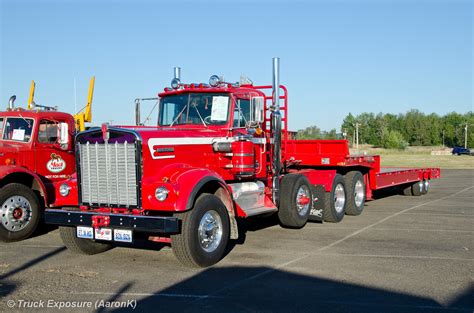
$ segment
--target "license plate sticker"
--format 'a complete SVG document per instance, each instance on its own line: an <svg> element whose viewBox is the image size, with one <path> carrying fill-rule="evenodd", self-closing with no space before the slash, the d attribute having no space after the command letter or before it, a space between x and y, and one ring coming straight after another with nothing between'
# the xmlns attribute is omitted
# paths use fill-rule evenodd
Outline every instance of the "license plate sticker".
<svg viewBox="0 0 474 313"><path fill-rule="evenodd" d="M94 237L94 231L92 227L90 227L78 226L76 230L77 237L80 238L89 239L93 239Z"/></svg>
<svg viewBox="0 0 474 313"><path fill-rule="evenodd" d="M133 239L133 237L132 230L115 229L114 232L114 241L123 242L127 242L131 243Z"/></svg>
<svg viewBox="0 0 474 313"><path fill-rule="evenodd" d="M95 239L100 240L106 240L111 241L112 239L112 229L108 228L98 228L96 229L95 230Z"/></svg>

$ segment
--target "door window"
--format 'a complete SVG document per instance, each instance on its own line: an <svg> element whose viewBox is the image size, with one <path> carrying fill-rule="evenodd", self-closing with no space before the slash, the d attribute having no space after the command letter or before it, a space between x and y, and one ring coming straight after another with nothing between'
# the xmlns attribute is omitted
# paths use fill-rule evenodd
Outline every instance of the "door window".
<svg viewBox="0 0 474 313"><path fill-rule="evenodd" d="M59 124L56 122L46 120L42 120L39 126L38 137L38 142L43 143L47 143L54 144L58 142L59 136Z"/></svg>

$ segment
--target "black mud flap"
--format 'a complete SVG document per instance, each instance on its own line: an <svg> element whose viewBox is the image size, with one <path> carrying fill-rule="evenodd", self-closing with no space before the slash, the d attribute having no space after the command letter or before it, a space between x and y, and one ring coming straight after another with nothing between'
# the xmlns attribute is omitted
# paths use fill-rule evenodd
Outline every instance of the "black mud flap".
<svg viewBox="0 0 474 313"><path fill-rule="evenodd" d="M311 191L313 199L312 203L312 207L310 213L309 218L308 218L310 221L323 222L323 209L325 201L324 196L325 198L326 194L324 186L320 185L311 185Z"/></svg>

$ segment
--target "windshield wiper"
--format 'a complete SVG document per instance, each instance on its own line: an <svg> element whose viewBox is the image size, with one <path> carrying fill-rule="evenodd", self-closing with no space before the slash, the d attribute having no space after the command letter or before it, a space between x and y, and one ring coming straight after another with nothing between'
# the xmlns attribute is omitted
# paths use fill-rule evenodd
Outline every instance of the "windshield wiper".
<svg viewBox="0 0 474 313"><path fill-rule="evenodd" d="M188 105L186 105L182 110L173 121L169 126L172 127L176 121L180 118L183 113L188 107Z"/></svg>
<svg viewBox="0 0 474 313"><path fill-rule="evenodd" d="M193 105L195 106L193 106L197 113L201 121L206 128L207 128L207 124L206 123L202 117L198 109L197 110L197 106Z"/></svg>

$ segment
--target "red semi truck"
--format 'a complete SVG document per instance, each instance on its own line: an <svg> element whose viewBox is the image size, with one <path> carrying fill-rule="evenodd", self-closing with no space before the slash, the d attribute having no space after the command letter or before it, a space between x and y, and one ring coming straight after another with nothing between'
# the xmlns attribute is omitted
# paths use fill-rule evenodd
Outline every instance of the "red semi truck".
<svg viewBox="0 0 474 313"><path fill-rule="evenodd" d="M42 218L42 212L44 208L53 206L60 191L60 182L70 177L75 173L76 167L73 139L76 131L84 130L84 122L90 122L92 98L95 79L93 76L90 82L87 106L80 113L73 115L62 112L58 112L56 107L51 107L35 104L33 98L35 85L34 81L32 82L27 109L15 108L14 103L16 96L11 97L6 111L0 112L0 226L0 241L15 241L25 239L32 235L37 228Z"/></svg>
<svg viewBox="0 0 474 313"><path fill-rule="evenodd" d="M366 200L371 199L374 190L396 186L401 187L405 194L420 195L428 191L430 179L438 178L441 172L436 168L410 169L381 169L379 156L350 155L347 140L290 140L288 136L288 90L279 83L279 58L274 58L273 63L274 73L272 86L255 86L251 83L225 83L217 75L212 76L208 84L182 84L176 72L170 88L166 88L159 95L158 125L153 127L139 126L110 127L106 125L79 133L76 137L77 181L68 181L70 193L62 201L79 203L79 207L64 207L60 209L45 209L45 219L47 223L60 225L60 233L65 245L75 253L94 254L111 249L114 241L132 243L138 233L145 233L152 240L171 243L175 255L184 265L205 267L216 263L221 259L229 239L238 239L238 218L276 213L282 226L301 229L309 219L339 222L346 215L361 215Z"/></svg>

